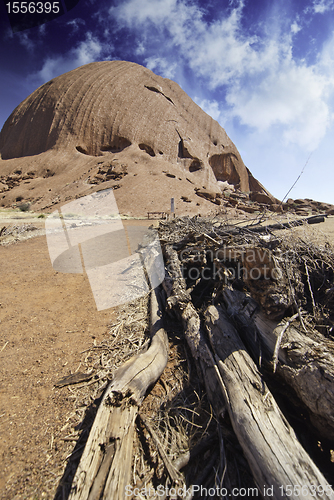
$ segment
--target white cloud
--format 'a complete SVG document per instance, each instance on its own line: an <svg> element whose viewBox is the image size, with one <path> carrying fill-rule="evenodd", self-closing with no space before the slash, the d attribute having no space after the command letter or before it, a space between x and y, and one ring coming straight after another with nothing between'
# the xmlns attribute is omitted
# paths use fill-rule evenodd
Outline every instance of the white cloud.
<svg viewBox="0 0 334 500"><path fill-rule="evenodd" d="M317 73L316 68L299 65L288 59L285 64L281 63L276 71L272 71L259 83L257 87L251 90L247 87L230 88L227 95L227 101L232 107L235 114L243 124L256 128L261 132L273 126L281 125L281 132L285 143L295 143L308 150L314 150L324 136L331 119L331 114L326 99L328 84L328 79Z"/></svg>
<svg viewBox="0 0 334 500"><path fill-rule="evenodd" d="M314 0L313 2L312 9L314 13L318 13L322 14L326 12L334 9L334 0Z"/></svg>
<svg viewBox="0 0 334 500"><path fill-rule="evenodd" d="M153 24L162 34L164 28L172 38L166 42L182 51L183 57L194 70L204 76L209 74L212 87L226 83L240 74L245 66L250 68L254 60L254 52L251 48L251 44L259 41L256 37L243 37L240 28L240 19L242 14L243 2L239 0L236 7L232 9L230 15L220 20L215 21L208 25L204 22L202 10L193 3L187 3L181 0L129 0L109 9L111 15L117 19L118 24L139 30L143 33L150 29L149 24ZM165 46L162 42L161 49Z"/></svg>
<svg viewBox="0 0 334 500"><path fill-rule="evenodd" d="M208 79L212 88L222 85L228 84L241 77L256 72L260 72L276 59L279 48L279 41L265 40L264 42L257 36L244 34L241 22L244 4L242 0L231 2L237 5L227 15L219 17L208 24L204 20L202 10L193 3L187 3L183 0L129 0L109 9L111 14L121 25L137 30L138 36L145 37L146 41L153 25L161 34L160 44L157 40L158 32L154 38L154 57L158 59L157 53L164 51L164 46L168 43L174 59L177 53L196 73ZM164 40L165 31L170 35ZM146 42L146 51L151 50ZM144 45L140 43L137 45L143 49Z"/></svg>
<svg viewBox="0 0 334 500"><path fill-rule="evenodd" d="M96 61L103 51L103 46L98 39L93 37L90 32L88 33L85 40L78 45L72 52L74 57L75 64L79 66L86 64L90 62Z"/></svg>
<svg viewBox="0 0 334 500"><path fill-rule="evenodd" d="M150 57L145 60L145 63L147 67L147 68L153 71L154 71L165 78L171 79L175 78L176 71L177 67L177 65L174 61L174 63L169 62L168 60L164 58L154 57Z"/></svg>
<svg viewBox="0 0 334 500"><path fill-rule="evenodd" d="M251 43L256 42L255 37L249 40L245 39L237 33L236 21L232 16L226 20L212 24L207 30L204 30L199 39L192 41L188 48L191 54L190 66L203 76L210 75L210 83L212 88L229 83L233 80L239 78L244 72L251 72L259 63L257 53L251 48Z"/></svg>
<svg viewBox="0 0 334 500"><path fill-rule="evenodd" d="M83 26L86 24L84 20L80 18L76 18L72 20L68 22L67 21L67 25L72 27L73 31L73 33L77 33L82 27Z"/></svg>
<svg viewBox="0 0 334 500"><path fill-rule="evenodd" d="M143 42L139 42L135 50L136 55L141 55L145 54L146 50L146 48Z"/></svg>
<svg viewBox="0 0 334 500"><path fill-rule="evenodd" d="M104 58L104 47L98 39L93 36L89 31L86 35L85 40L81 41L77 46L73 48L65 55L49 57L44 61L42 69L30 77L39 83L43 83L59 75L81 66Z"/></svg>
<svg viewBox="0 0 334 500"><path fill-rule="evenodd" d="M47 24L43 24L38 27L38 29L39 35L43 37L43 35L44 37L47 31L46 26L47 28Z"/></svg>
<svg viewBox="0 0 334 500"><path fill-rule="evenodd" d="M122 3L116 7L112 6L109 11L112 16L117 18L119 23L122 23L130 27L150 21L156 24L161 24L175 9L177 5L177 0L129 0L126 2Z"/></svg>
<svg viewBox="0 0 334 500"><path fill-rule="evenodd" d="M220 108L220 104L218 101L214 100L205 99L201 99L196 96L193 99L197 105L201 107L202 110L204 111L215 120L219 121L223 126L222 119L222 113Z"/></svg>
<svg viewBox="0 0 334 500"><path fill-rule="evenodd" d="M334 31L331 36L324 44L321 51L318 56L317 65L319 69L328 79L334 86Z"/></svg>
<svg viewBox="0 0 334 500"><path fill-rule="evenodd" d="M293 34L297 34L302 29L300 25L295 21L291 24L291 31Z"/></svg>
<svg viewBox="0 0 334 500"><path fill-rule="evenodd" d="M19 32L19 41L22 46L29 52L31 53L35 50L36 44L34 41L32 41L27 32Z"/></svg>

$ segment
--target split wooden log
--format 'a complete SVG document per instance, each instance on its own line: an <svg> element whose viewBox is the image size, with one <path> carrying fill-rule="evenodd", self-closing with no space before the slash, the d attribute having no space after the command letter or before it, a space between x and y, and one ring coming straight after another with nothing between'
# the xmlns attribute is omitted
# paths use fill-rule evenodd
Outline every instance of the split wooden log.
<svg viewBox="0 0 334 500"><path fill-rule="evenodd" d="M254 356L258 356L259 348L259 339L261 339L263 360L269 362L273 362L277 375L283 378L286 383L290 385L308 410L312 423L321 434L328 439L334 439L334 342L327 339L318 332L305 332L299 327L297 322L292 323L286 318L278 324L268 319L260 310L257 303L242 292L230 289L226 289L223 294L225 302L228 308L228 313L234 317L236 322L240 326L239 330L243 333L244 340Z"/></svg>
<svg viewBox="0 0 334 500"><path fill-rule="evenodd" d="M168 274L163 284L168 297L167 302L167 307L174 310L182 322L185 337L193 358L195 361L199 377L203 380L211 403L215 411L216 415L222 415L225 411L225 404L222 392L222 383L218 368L215 361L212 356L202 331L200 318L191 300L190 294L187 290L185 281L183 277L178 253L173 249L172 245L166 245L164 249Z"/></svg>
<svg viewBox="0 0 334 500"><path fill-rule="evenodd" d="M273 230L289 229L307 224L311 225L320 223L325 222L326 214L322 215L317 215L304 218L303 219L293 220L284 223L282 222L276 224L272 224L264 226L256 225L258 226L246 226L245 228L253 232L265 232Z"/></svg>
<svg viewBox="0 0 334 500"><path fill-rule="evenodd" d="M216 238L236 236L248 234L252 235L264 233L267 234L275 230L280 230L289 229L307 224L310 225L325 222L327 215L323 215L310 216L306 218L294 220L267 225L263 225L260 223L236 227L236 225L229 226L227 225L222 225L216 228L214 232L203 232L203 227L193 228L182 238L174 244L175 249L179 250L191 243L202 241L213 244L218 247L220 243Z"/></svg>
<svg viewBox="0 0 334 500"><path fill-rule="evenodd" d="M127 485L131 483L132 449L133 445L134 423L141 403L148 389L159 377L167 364L168 354L168 338L162 324L161 314L156 295L158 290L153 290L151 296L152 341L149 350L130 359L115 372L113 380L107 388L100 405L72 484L69 500L124 500Z"/></svg>
<svg viewBox="0 0 334 500"><path fill-rule="evenodd" d="M302 226L306 224L311 225L320 223L325 222L327 215L326 214L322 215L317 215L295 220L291 220L287 222L280 222L275 224L263 225L259 223L245 226L240 226L237 230L232 225L232 229L227 229L228 234L236 235L242 232L259 233L267 233L271 231L277 230L290 229L295 227Z"/></svg>
<svg viewBox="0 0 334 500"><path fill-rule="evenodd" d="M247 353L234 328L213 305L206 311L206 325L210 334L211 350L207 344L198 313L192 303L182 273L177 253L170 245L165 247L169 276L164 285L169 296L167 303L175 310L182 320L186 339L192 353L202 371L202 376L206 384L209 399L216 411L221 415L226 402L234 429L253 473L255 481L263 498L279 499L283 497L300 498L299 493L303 486L303 498L325 498L334 500L334 495L325 479L299 443L293 430L284 417L270 392L263 382L255 364ZM290 484L294 488L290 494Z"/></svg>
<svg viewBox="0 0 334 500"><path fill-rule="evenodd" d="M227 407L233 427L251 469L260 493L265 498L279 499L288 497L295 499L303 498L308 499L320 498L334 499L334 494L330 486L300 444L293 430L281 412L276 402L263 380L255 364L246 351L235 328L228 320L226 313L221 307L209 306L205 313L206 326L222 378L227 399ZM289 494L292 484L292 495Z"/></svg>

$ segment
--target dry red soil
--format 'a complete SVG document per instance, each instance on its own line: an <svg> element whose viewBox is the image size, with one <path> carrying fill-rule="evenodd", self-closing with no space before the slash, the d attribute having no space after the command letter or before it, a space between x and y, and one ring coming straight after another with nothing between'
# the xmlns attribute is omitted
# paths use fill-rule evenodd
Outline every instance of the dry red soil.
<svg viewBox="0 0 334 500"><path fill-rule="evenodd" d="M45 235L8 246L0 246L0 456L0 499L29 498L46 498L48 489L46 484L40 484L41 478L51 480L63 468L64 458L56 451L57 437L73 408L68 390L54 388L56 380L78 369L84 350L92 346L94 342L100 343L107 333L107 327L113 318L113 310L97 312L91 290L86 276L56 273L51 266Z"/></svg>

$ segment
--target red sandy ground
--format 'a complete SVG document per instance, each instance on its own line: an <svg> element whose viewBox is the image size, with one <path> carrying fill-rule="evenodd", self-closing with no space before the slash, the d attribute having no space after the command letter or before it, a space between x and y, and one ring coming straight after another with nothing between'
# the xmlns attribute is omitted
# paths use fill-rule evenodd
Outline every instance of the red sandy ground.
<svg viewBox="0 0 334 500"><path fill-rule="evenodd" d="M78 368L82 351L91 347L94 340L98 343L102 341L107 331L107 325L113 318L112 310L97 312L91 290L85 275L62 274L55 272L51 266L45 237L41 236L0 248L0 429L0 499L43 498L43 485L39 486L37 496L24 494L30 483L38 484L40 475L45 477L45 469L53 470L58 464L54 463L52 440L63 426L69 413L73 410L66 391L54 388L54 382Z"/></svg>

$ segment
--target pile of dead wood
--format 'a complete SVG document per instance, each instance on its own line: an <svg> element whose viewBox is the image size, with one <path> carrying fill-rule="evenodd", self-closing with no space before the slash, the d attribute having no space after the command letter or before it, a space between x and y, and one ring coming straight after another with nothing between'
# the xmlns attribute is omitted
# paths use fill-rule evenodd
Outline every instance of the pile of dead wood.
<svg viewBox="0 0 334 500"><path fill-rule="evenodd" d="M310 498L334 499L334 492L330 485L330 458L323 471L300 443L298 428L293 428L286 410L287 404L299 408L305 424L316 439L325 440L330 449L334 441L334 345L332 331L334 291L334 255L331 246L308 241L304 235L293 234L291 227L301 225L302 221L266 226L262 224L234 225L197 218L184 218L160 223L159 234L164 256L166 273L162 288L154 291L151 297L151 346L118 368L104 395L72 483L69 499L180 498L233 498L259 496L266 498ZM189 365L195 367L190 372L188 383L192 385L192 376L199 379L213 413L219 453L212 462L206 442L213 437L206 435L203 440L173 456L168 452L173 433L171 425L165 441L159 438L159 426L138 418L138 412L148 388L158 380L168 361L168 336L166 332L166 318L181 324ZM132 458L134 436L140 424L144 426L156 447L165 471L164 487L159 490L157 480L150 468L135 492L136 475ZM239 479L238 488L231 482L228 471L235 466L224 454L227 437L226 418L230 424L253 478L253 483ZM202 452L202 474L192 477L189 467L192 458L201 454L196 448ZM313 218L302 222L306 224L322 221Z"/></svg>

